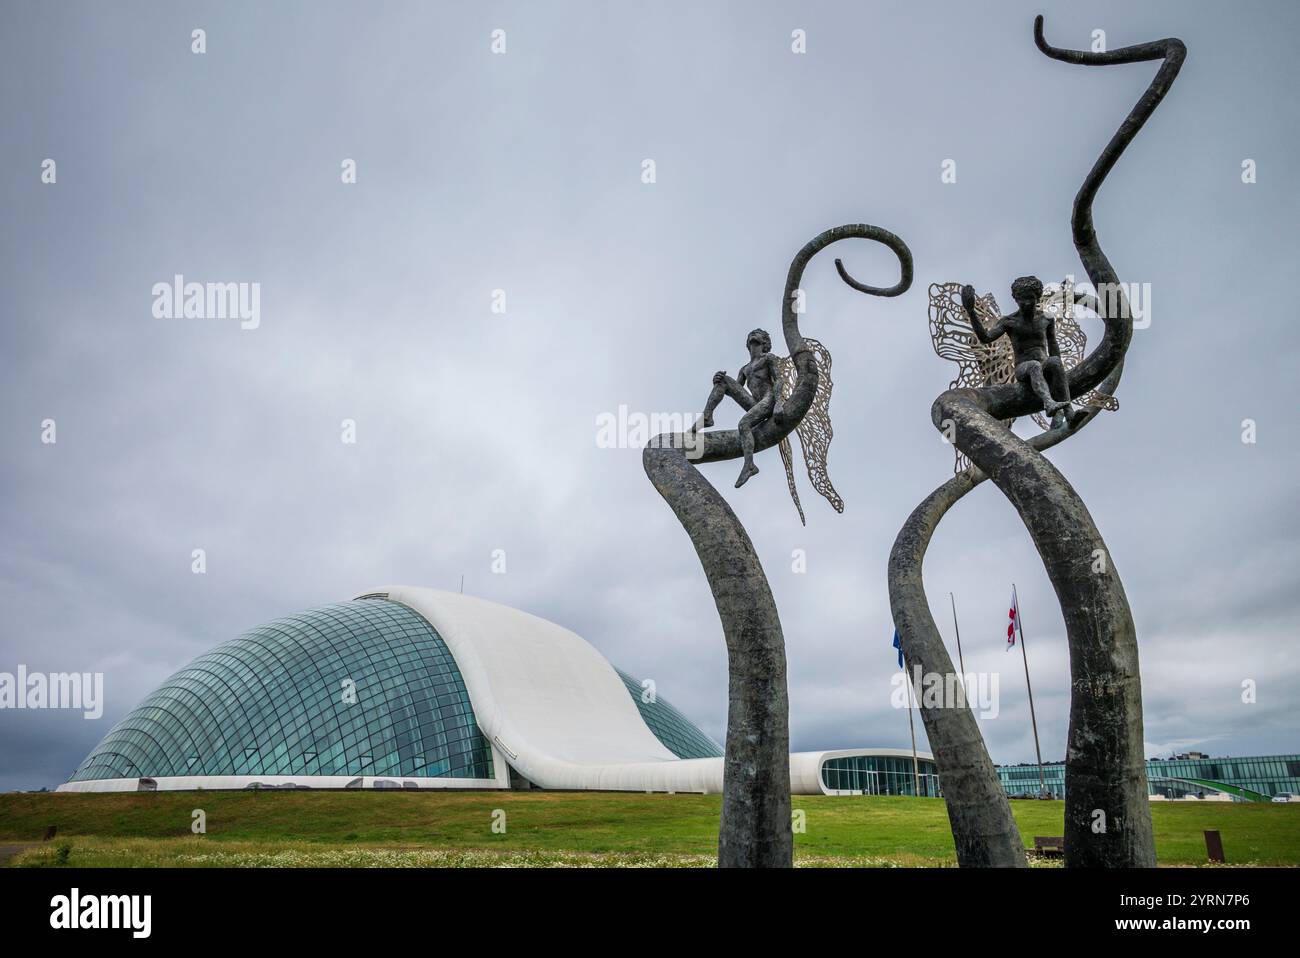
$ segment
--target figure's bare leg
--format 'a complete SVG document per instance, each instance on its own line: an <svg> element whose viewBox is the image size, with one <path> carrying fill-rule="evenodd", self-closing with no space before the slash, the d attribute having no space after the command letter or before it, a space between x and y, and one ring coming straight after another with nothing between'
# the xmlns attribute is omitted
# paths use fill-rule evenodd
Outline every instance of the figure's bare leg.
<svg viewBox="0 0 1300 958"><path fill-rule="evenodd" d="M1028 361L1020 365L1016 371L1017 378L1022 382L1027 381L1035 394L1043 404L1043 411L1049 417L1054 416L1058 411L1069 407L1069 402L1061 403L1054 399L1043 372L1043 364L1036 361Z"/></svg>
<svg viewBox="0 0 1300 958"><path fill-rule="evenodd" d="M1077 418L1083 415L1083 410L1075 408L1072 404L1068 375L1063 363L1058 357L1051 357L1043 365L1043 373L1053 394L1062 400L1053 418L1053 426L1060 425L1061 421L1066 420L1073 426Z"/></svg>
<svg viewBox="0 0 1300 958"><path fill-rule="evenodd" d="M725 396L729 396L739 404L743 409L748 410L754 405L754 400L747 390L730 376L724 376L721 382L715 382L711 390L701 418L692 426L692 430L697 429L701 426L710 427L714 425L713 414L717 407Z"/></svg>
<svg viewBox="0 0 1300 958"><path fill-rule="evenodd" d="M710 427L714 425L713 413L726 394L726 390L724 384L715 384L710 392L701 417L697 424L706 427Z"/></svg>
<svg viewBox="0 0 1300 958"><path fill-rule="evenodd" d="M738 431L744 456L744 464L735 485L736 489L742 486L753 476L760 471L753 461L754 446L753 427L769 418L774 404L774 393L769 393L764 399L755 403L742 417L738 425Z"/></svg>

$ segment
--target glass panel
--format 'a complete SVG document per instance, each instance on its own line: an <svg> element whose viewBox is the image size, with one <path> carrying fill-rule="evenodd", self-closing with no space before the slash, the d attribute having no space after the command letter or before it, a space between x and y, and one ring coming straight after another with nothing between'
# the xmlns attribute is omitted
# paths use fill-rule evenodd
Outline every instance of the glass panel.
<svg viewBox="0 0 1300 958"><path fill-rule="evenodd" d="M687 759L723 756L723 750L669 702L656 694L653 702L642 701L646 691L637 680L621 670L616 670L640 711L643 720L653 733L666 748L679 758Z"/></svg>
<svg viewBox="0 0 1300 958"><path fill-rule="evenodd" d="M214 649L168 679L109 732L73 775L72 782L121 777L193 775L389 775L415 777L493 778L490 747L478 727L459 670L438 633L412 609L384 599L366 599L325 606L270 622Z"/></svg>

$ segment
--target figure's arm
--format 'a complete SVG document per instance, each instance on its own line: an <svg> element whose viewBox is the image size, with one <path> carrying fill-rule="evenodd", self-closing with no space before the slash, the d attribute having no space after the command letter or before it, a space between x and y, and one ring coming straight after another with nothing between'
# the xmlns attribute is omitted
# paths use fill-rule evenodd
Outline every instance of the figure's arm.
<svg viewBox="0 0 1300 958"><path fill-rule="evenodd" d="M1048 313L1048 323L1046 331L1046 335L1049 351L1049 356L1053 357L1060 358L1060 351L1056 335L1055 322L1054 318Z"/></svg>
<svg viewBox="0 0 1300 958"><path fill-rule="evenodd" d="M1005 322L1002 318L990 329L986 330L975 309L975 292L973 286L968 284L962 287L962 304L977 338L986 345L994 342L1005 333Z"/></svg>
<svg viewBox="0 0 1300 958"><path fill-rule="evenodd" d="M781 365L780 361L773 353L767 353L767 360L770 380L774 398L772 416L778 416L782 411L782 388Z"/></svg>
<svg viewBox="0 0 1300 958"><path fill-rule="evenodd" d="M738 373L736 380L737 384L743 388L746 384L748 363L746 366L742 366Z"/></svg>

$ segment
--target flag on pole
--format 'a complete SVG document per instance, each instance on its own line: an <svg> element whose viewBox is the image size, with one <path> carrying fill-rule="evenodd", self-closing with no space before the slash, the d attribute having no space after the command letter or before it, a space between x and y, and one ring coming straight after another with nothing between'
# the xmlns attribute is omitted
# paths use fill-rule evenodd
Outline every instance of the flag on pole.
<svg viewBox="0 0 1300 958"><path fill-rule="evenodd" d="M1013 588L1009 612L1009 622L1007 628L1007 651L1011 650L1015 645L1017 632L1020 630L1020 620L1017 596Z"/></svg>
<svg viewBox="0 0 1300 958"><path fill-rule="evenodd" d="M904 661L903 654L901 651L900 638L897 629L895 629L893 640L893 648L897 650L898 666L901 670L904 666Z"/></svg>

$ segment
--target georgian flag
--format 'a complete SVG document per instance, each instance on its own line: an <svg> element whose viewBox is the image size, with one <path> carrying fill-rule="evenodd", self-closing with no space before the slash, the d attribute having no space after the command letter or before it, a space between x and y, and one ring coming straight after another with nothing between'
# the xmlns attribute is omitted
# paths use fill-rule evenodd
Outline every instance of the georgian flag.
<svg viewBox="0 0 1300 958"><path fill-rule="evenodd" d="M1020 628L1020 620L1017 597L1014 588L1013 591L1009 611L1009 622L1007 628L1007 651L1011 650L1014 646L1016 641L1016 635Z"/></svg>

